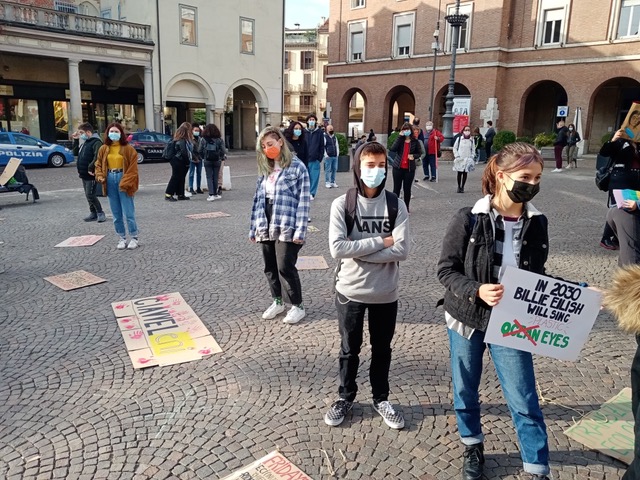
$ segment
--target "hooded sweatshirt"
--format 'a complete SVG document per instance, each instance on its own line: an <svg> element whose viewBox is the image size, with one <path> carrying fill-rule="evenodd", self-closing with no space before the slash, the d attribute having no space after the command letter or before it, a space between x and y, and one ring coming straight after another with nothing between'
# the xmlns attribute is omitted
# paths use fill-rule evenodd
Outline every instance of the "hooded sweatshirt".
<svg viewBox="0 0 640 480"><path fill-rule="evenodd" d="M353 230L348 237L345 216L346 194L335 199L331 207L329 234L329 244L332 257L340 260L336 270L336 291L351 301L369 304L382 304L394 302L398 299L399 262L407 258L409 250L409 234L407 209L403 201L398 200L398 212L393 230L390 229L385 190L386 175L373 198L367 198L364 193L363 183L360 178L360 148L354 156L354 177L358 192L357 199L356 219ZM395 244L388 248L384 247L383 238L393 235Z"/></svg>

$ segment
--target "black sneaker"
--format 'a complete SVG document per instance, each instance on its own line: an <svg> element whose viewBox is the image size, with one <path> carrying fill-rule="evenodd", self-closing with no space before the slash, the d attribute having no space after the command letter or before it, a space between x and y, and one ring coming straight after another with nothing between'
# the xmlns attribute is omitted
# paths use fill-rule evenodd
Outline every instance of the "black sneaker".
<svg viewBox="0 0 640 480"><path fill-rule="evenodd" d="M462 476L463 480L480 480L483 476L483 466L485 461L483 453L483 444L479 443L471 446L466 446L463 455L463 465Z"/></svg>
<svg viewBox="0 0 640 480"><path fill-rule="evenodd" d="M86 222L96 221L98 217L97 218L97 213L93 212L94 213L89 213L91 214L83 219Z"/></svg>
<svg viewBox="0 0 640 480"><path fill-rule="evenodd" d="M325 423L330 426L336 426L340 425L343 421L347 413L352 409L353 403L348 401L345 399L340 398L340 399L333 403L325 415L324 418Z"/></svg>
<svg viewBox="0 0 640 480"><path fill-rule="evenodd" d="M429 181L430 179L430 177L429 176L425 176L423 179L423 181Z"/></svg>
<svg viewBox="0 0 640 480"><path fill-rule="evenodd" d="M222 191L222 187L220 187L222 186L218 187L218 190L217 195L221 195Z"/></svg>
<svg viewBox="0 0 640 480"><path fill-rule="evenodd" d="M390 428L397 429L402 429L404 426L404 419L402 414L394 409L390 402L386 401L379 402L374 402L373 405L374 410L379 413L382 417L384 421Z"/></svg>
<svg viewBox="0 0 640 480"><path fill-rule="evenodd" d="M432 177L430 181L431 182L436 182L436 177Z"/></svg>
<svg viewBox="0 0 640 480"><path fill-rule="evenodd" d="M184 196L186 195L178 195L177 200L190 200L190 197Z"/></svg>
<svg viewBox="0 0 640 480"><path fill-rule="evenodd" d="M177 201L175 197L174 196L166 195L165 196L165 200L171 202L175 202Z"/></svg>
<svg viewBox="0 0 640 480"><path fill-rule="evenodd" d="M198 188L195 193L200 194L204 194L204 191L202 189Z"/></svg>

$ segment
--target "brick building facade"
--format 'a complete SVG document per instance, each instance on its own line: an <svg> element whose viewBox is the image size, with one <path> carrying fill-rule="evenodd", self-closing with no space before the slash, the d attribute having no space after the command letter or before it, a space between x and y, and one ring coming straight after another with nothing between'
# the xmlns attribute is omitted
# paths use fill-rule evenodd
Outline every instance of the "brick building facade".
<svg viewBox="0 0 640 480"><path fill-rule="evenodd" d="M520 136L534 137L537 133L551 131L555 123L558 106L569 106L568 121L573 121L577 108L581 112L583 136L590 151L598 150L602 136L618 127L634 99L640 101L640 4L634 0L476 0L460 2L460 12L469 15L466 25L460 31L454 94L458 97L470 97L470 124L482 127L490 118L499 129L513 130ZM349 104L354 94L359 93L365 100L364 119L365 129L372 128L381 139L406 118L415 115L423 119L432 117L437 127L441 127L450 72L452 28L444 20L445 15L453 13L456 2L443 3L439 11L437 0L331 0L329 30L328 98L333 122L338 131L349 131ZM436 60L433 117L430 111L434 55L433 42L438 17L440 48Z"/></svg>

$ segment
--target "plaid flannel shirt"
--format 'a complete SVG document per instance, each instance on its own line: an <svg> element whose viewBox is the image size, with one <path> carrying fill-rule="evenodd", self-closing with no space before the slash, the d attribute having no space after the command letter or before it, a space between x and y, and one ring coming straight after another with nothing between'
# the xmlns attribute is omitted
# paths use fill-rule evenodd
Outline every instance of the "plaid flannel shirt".
<svg viewBox="0 0 640 480"><path fill-rule="evenodd" d="M258 242L278 240L288 242L305 240L309 215L310 201L310 182L307 168L299 159L294 158L290 166L281 170L276 180L271 222L269 223L265 214L266 198L264 184L265 176L258 177L252 208L251 223L249 238Z"/></svg>

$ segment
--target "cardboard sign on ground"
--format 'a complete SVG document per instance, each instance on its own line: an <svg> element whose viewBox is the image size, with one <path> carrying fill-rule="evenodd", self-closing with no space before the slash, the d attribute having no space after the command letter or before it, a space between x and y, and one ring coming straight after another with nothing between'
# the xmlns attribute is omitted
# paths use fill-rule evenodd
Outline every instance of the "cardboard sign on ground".
<svg viewBox="0 0 640 480"><path fill-rule="evenodd" d="M221 217L228 217L231 215L223 212L206 212L208 213L192 214L186 215L187 218L196 219L218 218Z"/></svg>
<svg viewBox="0 0 640 480"><path fill-rule="evenodd" d="M0 176L0 186L5 186L9 180L13 177L17 170L22 160L18 158L11 158Z"/></svg>
<svg viewBox="0 0 640 480"><path fill-rule="evenodd" d="M503 299L493 308L485 336L485 342L517 349L562 360L575 361L587 340L601 306L601 295L597 291L509 266L506 270L500 282L504 287Z"/></svg>
<svg viewBox="0 0 640 480"><path fill-rule="evenodd" d="M151 366L163 366L198 360L206 356L222 351L203 323L178 292L151 297L112 303L112 307L134 368L143 368Z"/></svg>
<svg viewBox="0 0 640 480"><path fill-rule="evenodd" d="M632 462L634 455L634 420L631 405L631 388L625 388L614 397L602 405L600 409L590 412L574 425L563 432L568 436L592 449L597 450L628 464Z"/></svg>
<svg viewBox="0 0 640 480"><path fill-rule="evenodd" d="M56 247L77 247L92 246L103 238L104 238L104 235L87 235L81 236L71 237L54 246Z"/></svg>
<svg viewBox="0 0 640 480"><path fill-rule="evenodd" d="M45 280L66 291L106 282L107 280L96 276L86 271L81 270L44 278Z"/></svg>
<svg viewBox="0 0 640 480"><path fill-rule="evenodd" d="M276 451L261 458L250 465L222 479L223 480L313 480L280 453Z"/></svg>
<svg viewBox="0 0 640 480"><path fill-rule="evenodd" d="M300 256L297 261L296 266L298 270L324 269L329 268L323 256Z"/></svg>

